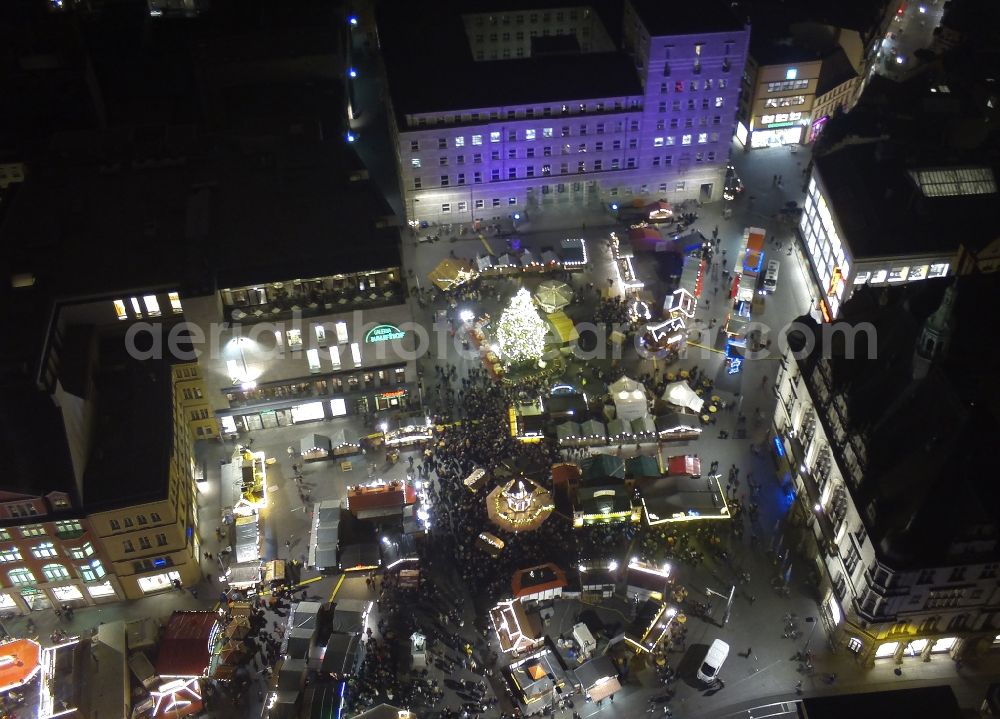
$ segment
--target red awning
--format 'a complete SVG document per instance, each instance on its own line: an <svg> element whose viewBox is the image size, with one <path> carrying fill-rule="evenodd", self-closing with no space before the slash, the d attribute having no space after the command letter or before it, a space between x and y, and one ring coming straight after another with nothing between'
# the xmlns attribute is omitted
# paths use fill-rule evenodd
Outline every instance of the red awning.
<svg viewBox="0 0 1000 719"><path fill-rule="evenodd" d="M701 472L700 467L700 459L695 455L683 455L668 458L668 474L672 476L681 475L696 476L700 476Z"/></svg>
<svg viewBox="0 0 1000 719"><path fill-rule="evenodd" d="M698 271L694 293L695 297L700 297L702 292L705 274L705 261L701 260L698 265Z"/></svg>
<svg viewBox="0 0 1000 719"><path fill-rule="evenodd" d="M166 677L205 677L210 658L208 643L218 616L212 611L185 611L174 612L168 623L161 642L155 668L158 675Z"/></svg>

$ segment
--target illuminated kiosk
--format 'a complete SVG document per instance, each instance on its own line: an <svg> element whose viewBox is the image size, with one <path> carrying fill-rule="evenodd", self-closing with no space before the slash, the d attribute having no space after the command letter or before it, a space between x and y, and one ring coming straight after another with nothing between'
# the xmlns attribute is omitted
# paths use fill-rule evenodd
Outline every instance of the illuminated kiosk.
<svg viewBox="0 0 1000 719"><path fill-rule="evenodd" d="M502 652L517 655L533 650L540 646L543 640L541 628L535 618L528 615L519 599L515 599L500 603L490 610L490 619Z"/></svg>
<svg viewBox="0 0 1000 719"><path fill-rule="evenodd" d="M488 517L494 524L502 529L513 532L536 530L550 515L554 509L554 505L551 493L535 482L523 476L519 476L512 479L504 485L497 487L487 495L486 502Z"/></svg>
<svg viewBox="0 0 1000 719"><path fill-rule="evenodd" d="M17 689L31 681L42 668L42 654L40 645L31 639L18 639L0 644L0 694Z"/></svg>
<svg viewBox="0 0 1000 719"><path fill-rule="evenodd" d="M598 702L617 692L622 688L618 678L618 674L613 662L606 656L599 656L584 663L577 667L574 673L585 694L593 702Z"/></svg>
<svg viewBox="0 0 1000 719"><path fill-rule="evenodd" d="M648 600L665 601L670 575L670 564L658 567L632 559L627 567L626 576L626 594L629 600L637 602L643 602Z"/></svg>
<svg viewBox="0 0 1000 719"><path fill-rule="evenodd" d="M719 475L709 475L705 477L693 477L689 475L663 477L641 481L638 486L641 497L642 508L649 526L654 526L666 523L730 519L730 511L719 480Z"/></svg>
<svg viewBox="0 0 1000 719"><path fill-rule="evenodd" d="M649 599L638 609L635 620L625 631L625 643L637 652L653 652L669 631L670 627L677 615L677 610L660 601Z"/></svg>
<svg viewBox="0 0 1000 719"><path fill-rule="evenodd" d="M540 701L556 703L567 684L566 667L559 653L546 642L542 646L524 657L512 663L504 670L507 678L516 696L525 707Z"/></svg>

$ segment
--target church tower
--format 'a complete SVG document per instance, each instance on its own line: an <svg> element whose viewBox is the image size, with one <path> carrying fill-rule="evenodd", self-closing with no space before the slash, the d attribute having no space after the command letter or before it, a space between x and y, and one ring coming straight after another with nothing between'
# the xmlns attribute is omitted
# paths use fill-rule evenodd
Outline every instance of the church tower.
<svg viewBox="0 0 1000 719"><path fill-rule="evenodd" d="M921 379L927 375L932 364L945 356L948 350L953 329L954 306L957 292L954 282L947 288L938 309L927 318L920 334L915 351L913 363L913 373L914 379Z"/></svg>

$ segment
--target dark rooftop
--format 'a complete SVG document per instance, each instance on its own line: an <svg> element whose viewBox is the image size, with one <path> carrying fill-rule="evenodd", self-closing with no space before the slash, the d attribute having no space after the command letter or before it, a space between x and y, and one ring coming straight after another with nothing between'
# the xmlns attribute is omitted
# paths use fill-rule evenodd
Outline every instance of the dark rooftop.
<svg viewBox="0 0 1000 719"><path fill-rule="evenodd" d="M1000 382L982 360L982 311L995 295L996 283L992 276L974 275L957 280L950 345L946 357L934 365L924 378L914 379L914 353L924 321L938 308L951 279L927 280L893 288L861 287L842 308L842 319L853 325L864 322L873 325L877 344L874 360L869 358L867 345L856 346L853 359L842 358L837 351L832 362L832 391L844 397L849 430L863 438L867 449L867 464L860 487L854 490L856 506L866 508L874 502L877 521L866 523L870 537L883 558L899 569L909 566L944 566L957 552L963 551L970 532L982 531L981 540L994 545L987 555L998 555L1000 490L982 468L991 464L999 427L996 407L1000 405Z"/></svg>
<svg viewBox="0 0 1000 719"><path fill-rule="evenodd" d="M75 489L74 474L65 434L61 412L49 396L40 392L28 381L14 386L5 382L0 388L0 449L6 459L1 491L28 494L35 496L53 491L65 491L78 500L78 495ZM16 524L23 523L22 519L10 519L9 523Z"/></svg>
<svg viewBox="0 0 1000 719"><path fill-rule="evenodd" d="M91 451L84 474L83 504L91 511L102 511L119 506L167 498L170 461L173 443L172 383L169 365L165 362L147 361L141 363L125 356L122 342L112 340L102 344L102 366L95 379L97 395Z"/></svg>
<svg viewBox="0 0 1000 719"><path fill-rule="evenodd" d="M910 170L933 170L951 167L988 167L997 178L997 164L990 167L988 158L970 159L963 163L932 162L917 164L906 149L888 138L845 145L827 154L815 158L815 167L827 191L827 199L843 233L843 238L855 258L918 254L957 250L960 243L977 251L997 237L996 208L997 194L925 197L909 173ZM959 219L962 231L956 232Z"/></svg>
<svg viewBox="0 0 1000 719"><path fill-rule="evenodd" d="M819 78L817 84L816 95L820 97L846 82L858 76L858 73L844 51L841 46L837 46L823 57Z"/></svg>
<svg viewBox="0 0 1000 719"><path fill-rule="evenodd" d="M394 108L398 116L407 114L550 102L559 102L614 97L641 96L642 90L632 59L622 53L553 54L545 57L463 63L457 62L448 68L449 82L442 83L435 72L408 53L398 54L387 48L386 57Z"/></svg>
<svg viewBox="0 0 1000 719"><path fill-rule="evenodd" d="M910 719L958 719L963 716L952 688L946 685L886 691L806 698L803 702L806 719L841 719L846 716L855 719L883 719L888 716L906 717Z"/></svg>
<svg viewBox="0 0 1000 719"><path fill-rule="evenodd" d="M435 12L428 12L425 6L413 3L384 6L378 18L380 38L394 109L400 119L407 114L492 107L524 103L560 102L608 97L639 96L642 90L634 64L625 53L562 53L529 58L474 62L461 14L475 10L462 3L441 2ZM441 67L448 67L448 82L440 82Z"/></svg>
<svg viewBox="0 0 1000 719"><path fill-rule="evenodd" d="M703 0L699 2L685 2L677 0L668 4L660 0L630 0L637 13L651 36L667 36L701 32L705 33L743 30L744 24L728 5L720 0Z"/></svg>

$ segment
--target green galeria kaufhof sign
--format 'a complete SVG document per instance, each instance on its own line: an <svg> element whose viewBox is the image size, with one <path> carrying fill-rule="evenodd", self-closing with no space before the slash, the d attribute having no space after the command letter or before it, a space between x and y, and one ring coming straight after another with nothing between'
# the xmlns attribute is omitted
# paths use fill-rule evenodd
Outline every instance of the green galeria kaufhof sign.
<svg viewBox="0 0 1000 719"><path fill-rule="evenodd" d="M380 324L372 328L365 334L365 343L376 343L402 339L406 333L398 327L390 324Z"/></svg>

